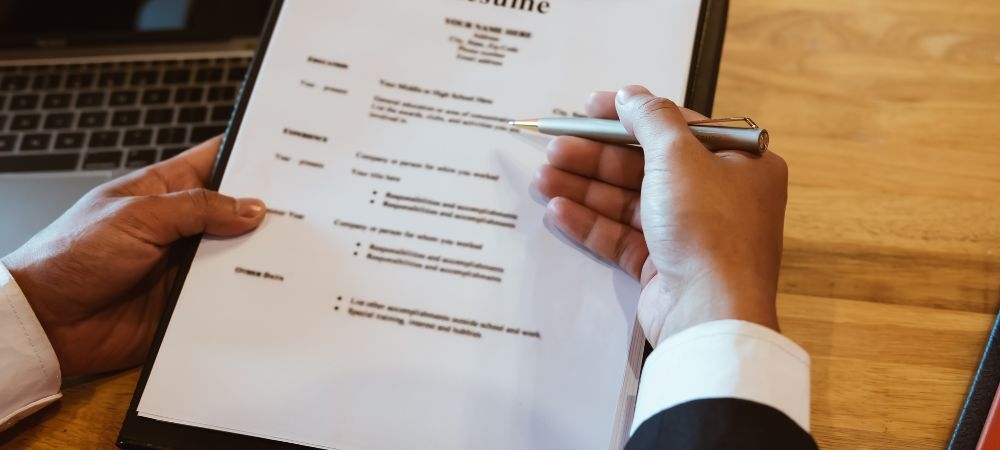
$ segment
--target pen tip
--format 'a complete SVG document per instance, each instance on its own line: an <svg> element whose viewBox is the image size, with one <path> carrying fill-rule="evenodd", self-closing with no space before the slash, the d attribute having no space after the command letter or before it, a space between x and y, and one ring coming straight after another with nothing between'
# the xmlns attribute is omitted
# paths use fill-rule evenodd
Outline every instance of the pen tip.
<svg viewBox="0 0 1000 450"><path fill-rule="evenodd" d="M536 129L540 126L537 119L524 119L522 120L516 120L507 122L509 125L517 128L532 129Z"/></svg>

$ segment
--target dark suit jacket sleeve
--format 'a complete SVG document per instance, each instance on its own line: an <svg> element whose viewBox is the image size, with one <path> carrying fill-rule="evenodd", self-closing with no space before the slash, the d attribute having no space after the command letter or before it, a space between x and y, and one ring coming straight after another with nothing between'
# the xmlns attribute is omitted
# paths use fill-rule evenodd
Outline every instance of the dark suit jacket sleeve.
<svg viewBox="0 0 1000 450"><path fill-rule="evenodd" d="M805 350L776 331L757 324L735 320L720 320L696 325L671 336L659 343L644 363L631 426L631 438L625 447L630 450L667 449L815 449L816 445L809 434L810 392L809 357Z"/></svg>
<svg viewBox="0 0 1000 450"><path fill-rule="evenodd" d="M818 447L810 435L785 414L771 407L751 401L729 398L716 398L690 401L665 410L644 421L634 433L628 442L625 450L700 449L724 449L773 450L777 449L800 450L814 450Z"/></svg>

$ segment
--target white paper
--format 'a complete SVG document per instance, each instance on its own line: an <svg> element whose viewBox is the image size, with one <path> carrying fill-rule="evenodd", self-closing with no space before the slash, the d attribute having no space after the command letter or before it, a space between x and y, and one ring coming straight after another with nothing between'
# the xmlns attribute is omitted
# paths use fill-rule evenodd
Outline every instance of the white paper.
<svg viewBox="0 0 1000 450"><path fill-rule="evenodd" d="M203 241L177 304L138 408L140 416L325 448L350 449L603 449L620 445L614 435L621 422L620 397L629 397L635 385L624 382L638 287L629 277L561 242L542 222L543 209L527 189L534 171L543 163L548 138L509 130L506 119L580 113L587 93L641 82L660 94L683 102L699 6L699 1L629 0L553 0L534 3L532 12L484 0L358 1L287 0L280 14L220 189L225 195L263 197L272 211L259 230L239 239Z"/></svg>

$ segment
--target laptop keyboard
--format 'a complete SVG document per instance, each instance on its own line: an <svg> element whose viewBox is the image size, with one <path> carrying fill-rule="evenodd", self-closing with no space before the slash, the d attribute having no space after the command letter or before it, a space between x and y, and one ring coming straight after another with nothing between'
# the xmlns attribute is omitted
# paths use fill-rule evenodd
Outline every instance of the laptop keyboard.
<svg viewBox="0 0 1000 450"><path fill-rule="evenodd" d="M224 131L232 112L236 96L246 74L250 58L231 58L154 60L56 65L0 66L0 173L136 169L167 159Z"/></svg>

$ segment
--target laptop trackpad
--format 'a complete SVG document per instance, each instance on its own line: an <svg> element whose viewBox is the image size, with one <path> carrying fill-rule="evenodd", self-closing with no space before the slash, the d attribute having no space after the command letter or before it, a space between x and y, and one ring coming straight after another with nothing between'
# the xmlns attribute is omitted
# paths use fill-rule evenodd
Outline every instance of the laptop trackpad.
<svg viewBox="0 0 1000 450"><path fill-rule="evenodd" d="M109 172L96 173L64 174L0 177L0 257L7 254L21 245L39 231L61 215L67 209L92 188L113 178Z"/></svg>

